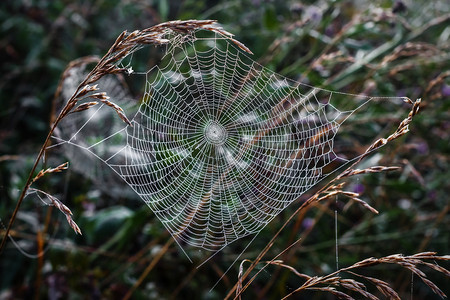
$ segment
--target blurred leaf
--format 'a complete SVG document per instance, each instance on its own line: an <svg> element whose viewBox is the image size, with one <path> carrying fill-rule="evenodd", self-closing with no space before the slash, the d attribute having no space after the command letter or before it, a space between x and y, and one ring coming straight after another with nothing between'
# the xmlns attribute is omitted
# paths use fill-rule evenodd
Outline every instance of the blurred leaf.
<svg viewBox="0 0 450 300"><path fill-rule="evenodd" d="M160 16L162 21L166 21L169 13L169 8L170 8L168 0L159 0L159 3L158 8Z"/></svg>
<svg viewBox="0 0 450 300"><path fill-rule="evenodd" d="M266 28L270 30L274 30L278 28L280 24L279 23L277 19L277 15L275 11L275 9L272 5L268 5L264 7L263 23Z"/></svg>
<svg viewBox="0 0 450 300"><path fill-rule="evenodd" d="M84 234L89 244L100 244L105 242L115 235L120 228L133 213L129 208L122 206L112 206L114 207L109 207L96 212L85 219L80 221L80 228L82 228Z"/></svg>

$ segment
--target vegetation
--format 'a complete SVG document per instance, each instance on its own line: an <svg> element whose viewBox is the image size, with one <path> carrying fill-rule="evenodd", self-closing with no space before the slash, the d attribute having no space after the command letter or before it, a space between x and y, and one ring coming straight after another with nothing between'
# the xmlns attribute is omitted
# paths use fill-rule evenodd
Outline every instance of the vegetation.
<svg viewBox="0 0 450 300"><path fill-rule="evenodd" d="M237 289L244 299L262 298L277 299L291 295L306 299L320 299L333 295L343 297L394 297L420 299L440 298L441 290L448 295L448 263L450 228L448 185L450 142L450 53L449 34L450 5L445 1L357 1L224 1L113 1L71 2L59 1L5 1L0 4L1 35L0 154L0 219L6 227L54 117L52 102L61 75L69 62L86 55L103 56L123 30L144 29L167 20L184 19L215 19L254 53L254 59L285 76L313 85L348 93L421 98L420 112L416 117L418 101L413 105L408 135L401 134L338 179L311 191L298 203L293 204L260 233L236 264L231 265L250 240L237 241L197 268L208 257L208 253L194 248L184 247L194 263L190 262L145 204L125 188L121 192L109 193L97 182L63 164L53 170L56 153L50 153L47 165L41 165L34 174L37 188L55 196L53 206L43 205L46 196L36 190L25 197L10 233L15 242L9 241L0 256L0 298L94 298L121 299L125 297L148 299L175 298L220 299ZM363 153L368 146L364 138L365 133L380 133L379 137L388 137L393 131L378 125L386 120L401 128L410 106L399 107L404 113L398 113L391 107L379 102L348 127L349 150ZM337 230L340 272L336 272L335 211L337 211ZM81 229L82 235L76 235L72 229ZM225 272L221 281L209 291ZM379 165L388 167L370 168Z"/></svg>

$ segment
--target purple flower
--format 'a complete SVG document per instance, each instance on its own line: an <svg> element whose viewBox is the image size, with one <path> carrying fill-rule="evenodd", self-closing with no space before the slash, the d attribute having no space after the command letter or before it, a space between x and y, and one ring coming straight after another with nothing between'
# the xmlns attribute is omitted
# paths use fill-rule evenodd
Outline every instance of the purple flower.
<svg viewBox="0 0 450 300"><path fill-rule="evenodd" d="M313 225L314 227L315 222L313 218L305 218L302 223L302 227L305 229L310 229Z"/></svg>
<svg viewBox="0 0 450 300"><path fill-rule="evenodd" d="M305 12L307 17L314 23L317 24L322 20L322 12L318 7L314 6L308 6Z"/></svg>
<svg viewBox="0 0 450 300"><path fill-rule="evenodd" d="M424 155L428 154L429 148L427 143L423 141L424 142L421 142L417 143L416 148L419 154Z"/></svg>
<svg viewBox="0 0 450 300"><path fill-rule="evenodd" d="M442 92L441 90L443 97L449 97L450 95L450 86L446 84L444 84L442 88Z"/></svg>
<svg viewBox="0 0 450 300"><path fill-rule="evenodd" d="M82 206L84 210L84 214L87 216L92 216L94 213L96 209L96 205L94 203L86 201L83 201L82 204Z"/></svg>
<svg viewBox="0 0 450 300"><path fill-rule="evenodd" d="M353 187L353 192L355 193L362 194L365 190L365 186L363 184L359 183L357 185L356 183Z"/></svg>
<svg viewBox="0 0 450 300"><path fill-rule="evenodd" d="M438 194L436 190L432 190L428 192L427 195L428 198L433 201L437 199Z"/></svg>

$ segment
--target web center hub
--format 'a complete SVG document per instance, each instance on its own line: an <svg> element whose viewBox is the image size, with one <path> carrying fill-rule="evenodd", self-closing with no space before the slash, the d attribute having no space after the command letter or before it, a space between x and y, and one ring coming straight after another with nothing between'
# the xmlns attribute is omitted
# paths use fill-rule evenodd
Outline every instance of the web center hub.
<svg viewBox="0 0 450 300"><path fill-rule="evenodd" d="M213 144L218 145L224 144L228 136L228 133L226 129L219 123L215 121L212 121L206 126L204 131L205 137L207 141Z"/></svg>

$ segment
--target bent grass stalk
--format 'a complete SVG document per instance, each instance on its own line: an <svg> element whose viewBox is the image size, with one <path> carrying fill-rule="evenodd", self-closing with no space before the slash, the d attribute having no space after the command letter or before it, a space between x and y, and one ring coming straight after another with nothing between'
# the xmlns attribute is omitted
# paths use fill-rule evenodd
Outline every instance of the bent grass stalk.
<svg viewBox="0 0 450 300"><path fill-rule="evenodd" d="M339 193L346 193L341 190L342 185L336 185L335 183L340 180L347 177L359 174L368 173L374 173L392 170L392 167L388 167L376 166L361 170L353 168L370 154L381 147L405 134L409 131L409 125L414 117L419 111L421 99L417 99L414 103L408 98L404 101L413 105L407 117L401 121L396 131L387 137L378 139L368 147L368 149L360 157L337 176L329 182L318 191L295 210L283 224L271 239L264 249L259 254L255 260L251 264L249 268L240 276L238 281L228 293L224 299L229 299L236 292L235 299L240 297L242 293L251 283L256 277L260 271L255 274L241 290L242 281L246 279L254 268L258 265L273 245L275 240L286 226L303 210L308 208L315 203L323 201ZM346 194L348 196L358 203L363 204L363 206L376 213L376 210L355 195Z"/></svg>

